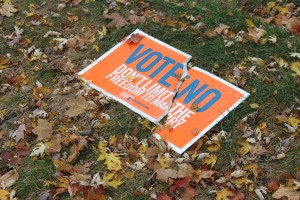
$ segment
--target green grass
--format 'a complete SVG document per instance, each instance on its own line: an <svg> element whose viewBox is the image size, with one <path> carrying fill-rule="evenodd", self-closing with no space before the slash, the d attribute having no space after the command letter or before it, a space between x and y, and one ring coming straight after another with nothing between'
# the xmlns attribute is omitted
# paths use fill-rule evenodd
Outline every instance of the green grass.
<svg viewBox="0 0 300 200"><path fill-rule="evenodd" d="M194 31L189 28L181 31L163 24L153 22L149 17L144 24L129 25L119 29L108 30L107 35L101 40L96 39L93 43L88 44L86 49L75 49L71 51L52 52L53 45L51 42L53 37L43 38L44 34L51 29L63 33L61 37L68 38L72 35L81 35L83 26L102 31L102 26L111 21L101 17L104 10L104 1L96 0L97 1L75 7L67 6L61 13L59 18L47 18L52 25L41 27L21 26L25 31L23 36L33 41L30 45L34 45L44 51L47 50L54 54L61 54L71 59L77 71L82 69L83 60L98 58L112 47L137 28L193 56L192 62L197 66L211 72L214 64L220 64L220 70L212 72L222 78L226 78L226 73L232 73L233 68L248 56L261 58L270 62L270 56L277 56L289 62L296 60L288 55L292 52L299 52L300 42L299 37L292 36L282 29L272 25L268 25L248 15L245 11L251 11L265 1L243 0L237 5L233 2L217 0L208 0L200 1L192 7L192 1L183 0L183 6L160 0L151 0L153 10L165 12L166 20L180 20L187 23L189 22L179 16L184 13L195 16L200 15L200 19L194 22L190 22L190 26L200 22L204 22L204 27L199 31ZM257 110L265 114L262 118L250 124L254 129L261 122L266 121L270 127L270 131L276 133L276 137L286 138L290 136L283 131L284 125L273 123L277 113L295 104L294 99L299 95L297 79L292 77L290 69L280 69L276 72L269 72L263 67L257 67L257 71L264 76L271 78L272 82L267 82L247 73L248 69L241 75L247 78L244 89L251 93L250 97L230 113L220 122L215 126L219 130L224 130L232 134L231 138L222 141L220 152L216 153L218 160L214 169L224 173L231 168L230 163L237 155L237 146L236 141L240 139L242 134L238 127L239 120ZM62 82L53 81L54 79L65 80L64 74L58 70L53 68L53 63L42 63L24 61L18 67L10 68L19 74L23 71L30 77L30 84L18 91L10 91L0 96L0 109L8 109L9 113L7 119L13 116L18 120L28 117L27 113L19 113L19 104L27 104L32 109L31 88L38 79L44 86L54 89L62 87ZM47 189L43 185L44 180L51 180L55 170L51 159L32 160L27 157L19 171L20 179L14 186L20 199L34 199L43 191ZM125 134L131 135L133 127L137 127L137 135L138 139L148 138L152 132L137 122L140 116L119 103L115 102L100 109L99 113L103 112L111 116L111 120L102 124L101 129L94 132L107 139L111 135L121 136ZM231 27L232 32L247 31L246 18L253 20L254 24L263 28L267 33L265 37L276 35L278 39L277 43L256 44L249 41L245 43L236 43L232 48L225 48L223 39L220 35L210 39L205 38L204 32L209 29L213 29L223 23ZM270 160L269 154L259 157L257 161L266 172L259 180L262 185L266 186L267 181L274 179L281 171L287 170L294 174L295 168L300 162L296 159L300 152L299 145L299 137L294 144L288 149L286 159L275 161ZM133 196L132 191L145 184L152 172L148 170L141 172L137 172L134 178L130 179L124 178L124 184L117 189L110 188L106 189L107 195L117 198L132 199L149 199L148 195ZM86 161L96 161L98 156L94 150L98 143L97 139L80 153L74 165L81 160ZM0 46L1 56L10 53L14 61L23 61L22 55L14 49L8 49L4 41ZM5 18L0 33L6 35L11 34L14 30L14 18ZM128 10L132 9L139 13L143 10L138 0L132 0L130 6L121 8L119 12L128 17ZM102 175L106 170L102 160L93 165L90 171L92 175L98 172ZM37 0L19 1L18 8L26 11L30 2L39 5L42 1ZM74 122L74 126L84 127L90 125L91 120L83 117ZM200 199L204 198L211 199L215 196L199 186L198 190ZM158 193L168 190L168 184L157 182L154 187L154 191ZM69 11L79 16L79 21L70 23L65 16ZM46 9L55 11L58 0L46 4ZM252 103L258 103L261 108L253 109L248 105ZM37 64L41 66L41 71L33 71L32 67ZM45 103L51 103L56 101L55 95L51 100L44 98ZM99 52L92 50L94 44L99 45ZM90 12L84 15L81 8L88 8ZM295 49L288 49L287 42L291 43ZM193 165L199 167L201 161L194 161ZM0 83L4 82L4 77L0 73ZM24 18L26 14L19 12L18 16ZM278 143L278 139L274 139L272 147ZM212 190L219 190L219 188L209 185ZM69 199L68 195L64 194L61 199ZM67 86L73 86L75 82L70 82ZM65 126L68 122L62 122L60 126ZM51 108L46 106L47 112ZM251 200L256 197L250 195ZM273 94L276 89L278 94ZM251 64L247 63L249 69Z"/></svg>
<svg viewBox="0 0 300 200"><path fill-rule="evenodd" d="M53 178L53 174L55 173L55 169L51 159L47 159L45 158L38 160L31 160L30 158L26 158L25 157L23 166L19 169L18 174L19 172L19 179L14 186L14 188L16 191L16 196L20 199L35 199L42 192L48 189L49 188L44 187L44 181L47 180L52 180Z"/></svg>

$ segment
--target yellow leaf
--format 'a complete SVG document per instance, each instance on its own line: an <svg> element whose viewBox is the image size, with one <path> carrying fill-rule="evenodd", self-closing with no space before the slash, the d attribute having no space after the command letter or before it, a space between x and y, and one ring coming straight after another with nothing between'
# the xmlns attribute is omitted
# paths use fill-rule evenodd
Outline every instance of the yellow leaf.
<svg viewBox="0 0 300 200"><path fill-rule="evenodd" d="M296 128L300 122L300 120L294 117L292 117L288 119L288 122L291 126Z"/></svg>
<svg viewBox="0 0 300 200"><path fill-rule="evenodd" d="M249 105L251 106L249 107L254 108L259 108L259 105L257 103L253 103Z"/></svg>
<svg viewBox="0 0 300 200"><path fill-rule="evenodd" d="M214 166L217 160L217 156L215 155L210 155L206 156L203 162L204 164L211 165L211 168Z"/></svg>
<svg viewBox="0 0 300 200"><path fill-rule="evenodd" d="M103 163L106 164L108 169L111 170L117 171L121 169L122 169L121 162L121 161L117 154L113 153L106 153L105 159L107 160Z"/></svg>
<svg viewBox="0 0 300 200"><path fill-rule="evenodd" d="M254 24L250 19L246 19L246 23L248 27L252 28L256 26Z"/></svg>
<svg viewBox="0 0 300 200"><path fill-rule="evenodd" d="M109 143L110 145L116 142L117 141L117 137L115 135L111 135L109 138Z"/></svg>
<svg viewBox="0 0 300 200"><path fill-rule="evenodd" d="M232 196L235 194L232 192L227 188L223 188L221 191L217 191L216 194L216 200L228 200L231 198L227 198Z"/></svg>
<svg viewBox="0 0 300 200"><path fill-rule="evenodd" d="M300 62L293 62L295 63L291 63L290 66L291 70L295 72L296 74L296 76L300 76Z"/></svg>
<svg viewBox="0 0 300 200"><path fill-rule="evenodd" d="M254 181L256 181L256 177L257 178L259 174L263 174L263 172L261 168L258 164L254 163L249 164L245 165L243 169L245 170L249 170L253 173L254 179Z"/></svg>
<svg viewBox="0 0 300 200"><path fill-rule="evenodd" d="M167 168L170 166L168 165L169 159L166 157L164 156L160 158L159 162L163 168Z"/></svg>
<svg viewBox="0 0 300 200"><path fill-rule="evenodd" d="M252 146L246 141L241 141L243 142L238 142L238 143L241 147L238 148L238 153L242 155L243 156L247 154L252 148Z"/></svg>
<svg viewBox="0 0 300 200"><path fill-rule="evenodd" d="M103 24L102 29L102 31L98 31L98 34L102 36L105 36L107 34L107 30L105 26Z"/></svg>
<svg viewBox="0 0 300 200"><path fill-rule="evenodd" d="M220 141L213 141L213 143L207 147L207 151L208 150L212 152L216 152L220 150L221 146L221 145Z"/></svg>
<svg viewBox="0 0 300 200"><path fill-rule="evenodd" d="M270 11L274 6L275 8L276 3L272 1L273 2L268 2L267 7L267 9Z"/></svg>
<svg viewBox="0 0 300 200"><path fill-rule="evenodd" d="M288 14L289 12L289 11L286 7L278 6L276 7L279 12L284 15Z"/></svg>
<svg viewBox="0 0 300 200"><path fill-rule="evenodd" d="M11 0L3 0L3 3L11 4Z"/></svg>
<svg viewBox="0 0 300 200"><path fill-rule="evenodd" d="M117 154L113 153L107 153L106 150L106 143L104 142L99 142L98 148L100 152L100 154L97 160L98 161L100 161L105 160L104 164L106 164L108 169L111 170L117 171L121 169L122 169L121 162L121 161Z"/></svg>
<svg viewBox="0 0 300 200"><path fill-rule="evenodd" d="M103 176L103 180L105 184L114 188L117 189L117 187L123 183L123 181L119 180L112 180L115 174L116 173L112 173L106 174L106 172Z"/></svg>
<svg viewBox="0 0 300 200"><path fill-rule="evenodd" d="M11 194L7 191L5 190L0 190L0 200L8 200L8 199L7 195Z"/></svg>
<svg viewBox="0 0 300 200"><path fill-rule="evenodd" d="M96 44L94 44L92 48L94 50L98 52L99 52L99 46Z"/></svg>
<svg viewBox="0 0 300 200"><path fill-rule="evenodd" d="M265 122L263 122L259 124L258 128L261 130L266 129L267 125L267 123Z"/></svg>

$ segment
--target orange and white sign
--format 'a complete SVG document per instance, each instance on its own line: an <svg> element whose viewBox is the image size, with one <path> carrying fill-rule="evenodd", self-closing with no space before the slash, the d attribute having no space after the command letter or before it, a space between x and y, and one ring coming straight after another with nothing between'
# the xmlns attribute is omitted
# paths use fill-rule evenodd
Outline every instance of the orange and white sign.
<svg viewBox="0 0 300 200"><path fill-rule="evenodd" d="M178 79L182 78L187 74L186 64L191 58L191 56L154 38L139 30L136 30L125 39L80 72L81 77L90 83L89 85L97 90L101 91L106 95L120 102L132 110L153 122L158 123L167 113L168 108L174 96L179 83ZM130 42L129 39L133 33L143 37L138 43Z"/></svg>
<svg viewBox="0 0 300 200"><path fill-rule="evenodd" d="M191 58L191 56L154 38L139 30L136 30L125 39L80 72L81 77L88 82L90 86L102 92L106 95L120 102L132 110L153 122L157 123L166 115L168 115L166 123L173 128L167 129L162 129L155 134L157 138L164 138L176 152L182 153L195 142L227 114L245 99L249 94L224 80L208 72L198 68L193 68L187 71L187 63ZM140 40L135 43L129 39L138 34Z"/></svg>
<svg viewBox="0 0 300 200"><path fill-rule="evenodd" d="M156 133L156 137L165 139L172 148L172 149L181 154L217 123L244 100L246 99L249 94L237 87L214 75L204 70L197 68L193 68L188 71L188 75L180 88L169 112L166 123L171 128L166 128L161 130Z"/></svg>

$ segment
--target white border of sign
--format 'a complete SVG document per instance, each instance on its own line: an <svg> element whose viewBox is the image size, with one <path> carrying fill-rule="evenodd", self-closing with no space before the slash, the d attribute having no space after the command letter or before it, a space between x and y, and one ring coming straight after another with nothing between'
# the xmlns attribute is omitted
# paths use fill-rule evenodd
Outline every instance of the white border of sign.
<svg viewBox="0 0 300 200"><path fill-rule="evenodd" d="M78 73L78 75L82 75L83 74L90 69L107 57L110 54L123 44L130 38L132 34L140 34L170 49L174 51L187 57L187 58L184 63L181 63L185 66L184 73L187 69L187 65L188 61L192 58L192 56L173 47L149 35L138 29L137 28L134 32L127 36L124 40L120 42L104 54ZM89 83L87 79L86 81L83 77L82 79L86 82L87 82L89 86L97 90L102 92L107 96L112 98L121 103L135 112L139 114L143 117L148 119L149 120L154 123L158 123L167 113L166 111L162 116L157 119L154 118L139 110L125 101L113 95L92 83Z"/></svg>
<svg viewBox="0 0 300 200"><path fill-rule="evenodd" d="M169 146L175 151L180 154L181 154L186 150L201 137L222 119L231 111L235 108L247 98L250 94L247 92L228 82L220 78L213 74L202 69L197 67L193 67L193 69L203 73L215 79L232 88L243 94L243 97L238 101L230 107L228 109L212 122L187 144L181 148L180 148L176 146L170 142L168 142ZM157 139L161 139L160 135L156 133L154 135Z"/></svg>

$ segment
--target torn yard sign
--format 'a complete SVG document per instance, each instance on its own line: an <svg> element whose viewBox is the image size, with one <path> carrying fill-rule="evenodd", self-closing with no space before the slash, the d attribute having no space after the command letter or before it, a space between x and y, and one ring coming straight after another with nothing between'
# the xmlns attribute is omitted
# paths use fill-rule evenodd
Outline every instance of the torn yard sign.
<svg viewBox="0 0 300 200"><path fill-rule="evenodd" d="M187 71L187 63L191 58L191 56L154 38L139 30L133 31L133 33L79 73L83 79L87 81L90 86L100 91L118 101L139 114L157 124L164 116L168 114L166 123L170 128L160 130L155 134L157 138L164 138L176 152L182 153L218 122L230 111L245 99L250 94L223 80L216 76L198 68L193 68Z"/></svg>
<svg viewBox="0 0 300 200"><path fill-rule="evenodd" d="M191 58L191 56L154 38L139 30L136 30L129 36L106 53L86 68L79 72L82 78L90 82L90 86L102 92L108 96L120 102L132 110L138 113L144 117L155 123L159 122L167 113L168 108L172 100L179 85L180 81L187 73L186 64Z"/></svg>
<svg viewBox="0 0 300 200"><path fill-rule="evenodd" d="M197 68L193 68L189 70L188 75L179 90L169 112L166 123L170 127L159 130L156 135L157 138L162 138L166 140L172 148L172 149L181 154L202 136L226 115L246 98L249 94L246 92L220 78L204 70Z"/></svg>

